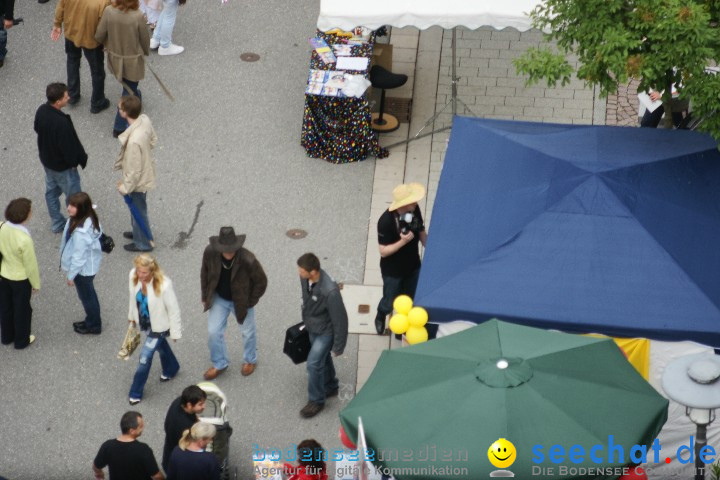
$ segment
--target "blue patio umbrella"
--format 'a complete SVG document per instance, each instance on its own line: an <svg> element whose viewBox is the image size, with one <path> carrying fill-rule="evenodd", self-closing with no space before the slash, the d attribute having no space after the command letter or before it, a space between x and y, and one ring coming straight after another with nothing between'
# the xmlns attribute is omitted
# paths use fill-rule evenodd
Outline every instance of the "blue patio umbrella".
<svg viewBox="0 0 720 480"><path fill-rule="evenodd" d="M619 337L641 337L667 341L690 340L720 348L720 151L711 136L692 131L516 122L456 117L438 188L415 303L428 309L431 323L465 319L480 323L495 317L518 324L578 333L596 332Z"/></svg>

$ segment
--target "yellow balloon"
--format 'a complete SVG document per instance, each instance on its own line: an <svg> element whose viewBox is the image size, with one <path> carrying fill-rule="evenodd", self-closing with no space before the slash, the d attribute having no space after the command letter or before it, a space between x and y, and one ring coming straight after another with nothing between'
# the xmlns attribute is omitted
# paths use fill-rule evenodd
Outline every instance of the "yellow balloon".
<svg viewBox="0 0 720 480"><path fill-rule="evenodd" d="M408 329L409 325L409 321L406 315L402 314L396 314L391 317L389 324L389 327L392 332L396 334L404 334Z"/></svg>
<svg viewBox="0 0 720 480"><path fill-rule="evenodd" d="M427 312L424 308L420 307L413 307L407 315L410 325L414 327L422 327L426 324L428 320L428 316Z"/></svg>
<svg viewBox="0 0 720 480"><path fill-rule="evenodd" d="M405 315L412 309L413 305L413 301L409 296L405 295L400 295L393 301L393 306L396 312Z"/></svg>
<svg viewBox="0 0 720 480"><path fill-rule="evenodd" d="M428 340L428 332L424 327L420 327L410 326L407 331L405 335L407 342L412 345L424 342Z"/></svg>

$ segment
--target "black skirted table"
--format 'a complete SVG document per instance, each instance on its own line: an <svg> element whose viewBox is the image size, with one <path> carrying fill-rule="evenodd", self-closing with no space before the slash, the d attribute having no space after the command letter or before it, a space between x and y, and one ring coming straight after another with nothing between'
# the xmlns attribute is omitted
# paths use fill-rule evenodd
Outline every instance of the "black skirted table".
<svg viewBox="0 0 720 480"><path fill-rule="evenodd" d="M370 107L366 95L358 98L350 97L340 97L306 94L301 142L309 157L321 158L336 164L361 161L370 156L381 158L389 156L387 150L380 147L377 133L371 129L371 116ZM375 36L374 33L366 44L352 46L352 56L371 58ZM325 64L314 49L310 64L310 69L327 71L335 69L335 64ZM316 36L325 40L330 47L346 42L343 38L335 35L318 32ZM347 73L367 75L367 71L347 71Z"/></svg>

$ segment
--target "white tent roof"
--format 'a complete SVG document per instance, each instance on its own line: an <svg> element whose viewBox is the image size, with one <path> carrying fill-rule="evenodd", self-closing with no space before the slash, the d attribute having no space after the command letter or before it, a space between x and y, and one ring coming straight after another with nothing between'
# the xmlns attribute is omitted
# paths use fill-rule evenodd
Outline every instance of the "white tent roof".
<svg viewBox="0 0 720 480"><path fill-rule="evenodd" d="M521 31L526 31L532 27L528 14L542 0L362 0L358 1L338 0L322 0L317 25L320 30L325 31L335 28L350 30L358 26L363 26L373 29L386 25L397 27L413 26L423 30L435 25L447 29L459 26L464 26L470 29L476 29L482 26L489 26L499 29L511 27Z"/></svg>

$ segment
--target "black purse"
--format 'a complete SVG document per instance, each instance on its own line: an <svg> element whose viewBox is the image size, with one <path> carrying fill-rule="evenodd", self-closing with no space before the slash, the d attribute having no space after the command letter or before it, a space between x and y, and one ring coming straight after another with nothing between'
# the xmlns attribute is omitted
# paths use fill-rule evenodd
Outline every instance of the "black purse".
<svg viewBox="0 0 720 480"><path fill-rule="evenodd" d="M302 322L287 328L283 352L290 357L294 364L299 364L307 361L311 345L309 334L305 325L303 322Z"/></svg>
<svg viewBox="0 0 720 480"><path fill-rule="evenodd" d="M106 253L110 253L114 250L115 244L113 238L103 233L102 232L99 239L101 250Z"/></svg>

